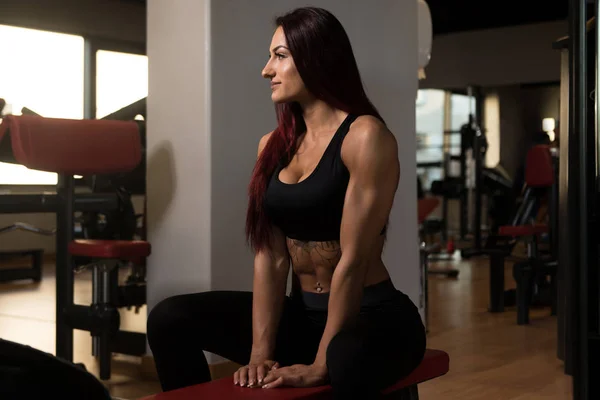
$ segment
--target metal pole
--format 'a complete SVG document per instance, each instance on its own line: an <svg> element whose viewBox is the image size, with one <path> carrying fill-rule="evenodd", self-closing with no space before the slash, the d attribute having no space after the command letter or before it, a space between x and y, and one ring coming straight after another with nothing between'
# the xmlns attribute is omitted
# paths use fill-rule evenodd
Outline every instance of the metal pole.
<svg viewBox="0 0 600 400"><path fill-rule="evenodd" d="M483 145L482 140L482 132L480 127L476 126L473 150L475 158L475 199L473 227L474 235L474 246L477 250L482 248L481 237L481 230L482 198L483 176L482 177L483 163L483 159L482 149Z"/></svg>
<svg viewBox="0 0 600 400"><path fill-rule="evenodd" d="M84 43L84 119L96 119L96 106L97 108L96 99L97 94L96 87L97 61L96 56L97 48L90 39L86 39Z"/></svg>
<svg viewBox="0 0 600 400"><path fill-rule="evenodd" d="M586 186L587 151L585 147L586 143L587 130L586 117L587 113L586 100L587 67L586 58L586 0L575 0L570 2L569 18L570 48L570 105L570 142L569 146L573 161L579 160L570 164L575 179L568 183L575 185L575 201L569 209L571 220L575 223L571 230L573 239L570 244L576 251L572 252L573 272L573 305L572 309L573 321L576 332L573 336L574 367L573 382L573 395L575 400L588 400L587 349L587 310L586 306L587 298L587 252L588 248L587 237L587 205Z"/></svg>
<svg viewBox="0 0 600 400"><path fill-rule="evenodd" d="M68 309L74 304L74 281L72 265L72 259L68 252L68 245L72 239L73 235L73 224L74 214L73 210L74 192L74 184L72 175L59 175L57 187L57 196L59 203L57 211L56 256L56 356L64 359L68 361L73 361L73 331L68 322Z"/></svg>

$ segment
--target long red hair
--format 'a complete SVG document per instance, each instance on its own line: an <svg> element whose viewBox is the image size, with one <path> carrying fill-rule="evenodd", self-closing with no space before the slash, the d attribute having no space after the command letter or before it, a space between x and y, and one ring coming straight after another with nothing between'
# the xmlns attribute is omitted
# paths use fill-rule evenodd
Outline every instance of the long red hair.
<svg viewBox="0 0 600 400"><path fill-rule="evenodd" d="M379 113L366 95L350 41L345 30L337 18L325 9L313 7L302 7L276 18L275 23L283 29L289 49L305 86L315 97L342 111L356 115L371 115L383 120ZM286 163L291 160L297 139L306 129L299 103L284 103L275 105L278 125L269 138L254 167L249 186L249 200L246 221L246 237L251 247L257 252L269 246L272 231L270 222L263 203L264 196L270 177L280 161Z"/></svg>

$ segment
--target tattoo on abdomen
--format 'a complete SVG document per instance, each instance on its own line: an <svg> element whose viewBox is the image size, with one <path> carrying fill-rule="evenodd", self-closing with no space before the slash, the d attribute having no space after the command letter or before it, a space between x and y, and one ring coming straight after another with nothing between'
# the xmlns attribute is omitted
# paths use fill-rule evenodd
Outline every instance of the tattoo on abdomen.
<svg viewBox="0 0 600 400"><path fill-rule="evenodd" d="M338 241L317 242L313 241L304 241L293 239L288 239L288 244L290 255L294 264L299 265L301 261L305 261L307 256L314 264L326 266L333 268L335 267L341 256L341 249ZM313 259L317 257L317 261Z"/></svg>

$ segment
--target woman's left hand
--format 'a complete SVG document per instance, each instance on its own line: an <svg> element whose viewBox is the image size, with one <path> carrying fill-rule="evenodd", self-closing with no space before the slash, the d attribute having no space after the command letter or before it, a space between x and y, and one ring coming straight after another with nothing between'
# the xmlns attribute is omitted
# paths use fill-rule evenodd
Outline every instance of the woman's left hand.
<svg viewBox="0 0 600 400"><path fill-rule="evenodd" d="M307 387L320 386L325 384L327 380L327 370L326 366L321 367L314 364L308 365L297 364L288 367L284 367L269 371L263 382L263 388L268 389L284 386L299 387Z"/></svg>

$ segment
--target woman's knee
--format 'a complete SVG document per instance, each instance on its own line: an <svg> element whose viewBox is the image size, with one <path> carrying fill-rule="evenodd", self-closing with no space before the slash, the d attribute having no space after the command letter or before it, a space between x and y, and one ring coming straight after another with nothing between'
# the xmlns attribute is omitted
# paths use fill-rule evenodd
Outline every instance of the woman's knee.
<svg viewBox="0 0 600 400"><path fill-rule="evenodd" d="M379 367L375 365L369 365L369 358L364 343L364 338L357 331L351 330L345 330L338 333L331 341L327 349L327 362L329 378L333 391L333 397L336 399L373 399L378 397L378 384L374 378Z"/></svg>
<svg viewBox="0 0 600 400"><path fill-rule="evenodd" d="M377 398L380 391L393 383L410 371L404 364L412 365L413 361L408 353L403 354L393 347L388 349L383 339L374 343L375 338L371 338L359 329L350 329L339 332L331 341L327 350L327 364L330 381L336 398L348 398L346 396L363 396L350 398Z"/></svg>
<svg viewBox="0 0 600 400"><path fill-rule="evenodd" d="M344 330L335 335L330 342L326 353L326 357L329 375L332 386L342 386L347 387L357 383L356 379L364 378L364 373L362 370L370 367L365 365L365 351L362 338L352 330Z"/></svg>
<svg viewBox="0 0 600 400"><path fill-rule="evenodd" d="M156 304L150 311L147 318L147 337L151 345L160 338L171 333L179 331L186 318L181 308L181 296L174 296L165 299Z"/></svg>

